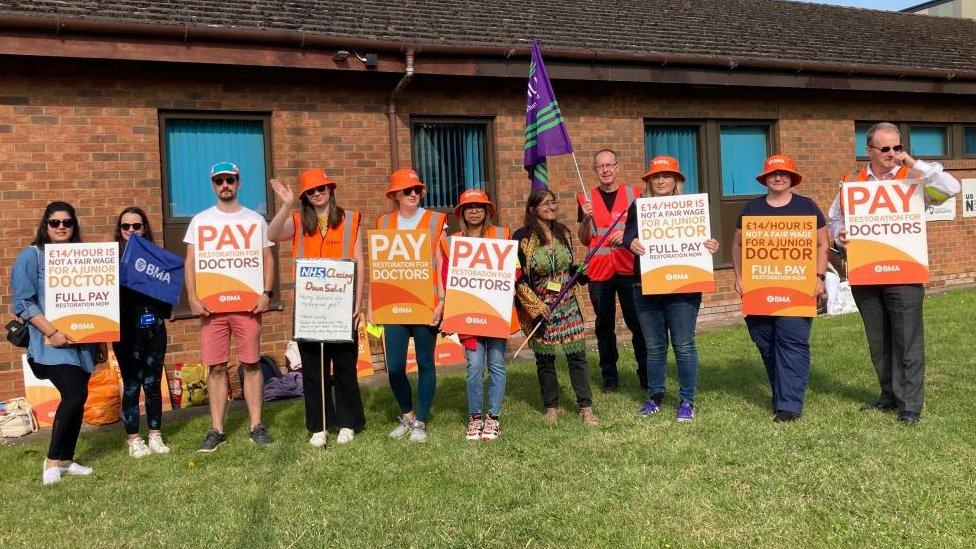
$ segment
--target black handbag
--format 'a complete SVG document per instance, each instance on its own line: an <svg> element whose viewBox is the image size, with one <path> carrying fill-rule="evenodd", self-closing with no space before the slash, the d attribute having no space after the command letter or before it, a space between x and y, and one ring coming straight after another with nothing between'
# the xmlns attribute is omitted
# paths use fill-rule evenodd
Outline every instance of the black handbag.
<svg viewBox="0 0 976 549"><path fill-rule="evenodd" d="M16 347L27 348L29 344L29 331L27 325L19 319L15 318L6 324L6 337L9 342Z"/></svg>

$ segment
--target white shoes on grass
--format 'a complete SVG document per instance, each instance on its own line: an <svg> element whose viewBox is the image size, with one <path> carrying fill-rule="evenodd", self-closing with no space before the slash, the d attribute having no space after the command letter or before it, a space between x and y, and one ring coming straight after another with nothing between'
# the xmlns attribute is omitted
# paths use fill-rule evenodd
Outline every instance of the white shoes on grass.
<svg viewBox="0 0 976 549"><path fill-rule="evenodd" d="M45 466L42 471L42 481L44 485L50 485L58 482L66 475L86 476L92 474L93 469L73 462L67 467L54 467L48 468Z"/></svg>
<svg viewBox="0 0 976 549"><path fill-rule="evenodd" d="M148 443L138 436L127 440L128 451L129 455L135 458L139 458L147 456L151 454L166 454L170 452L170 448L164 443L159 433L150 433L148 439Z"/></svg>
<svg viewBox="0 0 976 549"><path fill-rule="evenodd" d="M355 437L354 430L349 428L341 428L336 438L336 442L339 444L346 444L352 441ZM325 446L327 439L327 434L323 431L312 434L311 438L309 440L309 444L316 447L321 447Z"/></svg>

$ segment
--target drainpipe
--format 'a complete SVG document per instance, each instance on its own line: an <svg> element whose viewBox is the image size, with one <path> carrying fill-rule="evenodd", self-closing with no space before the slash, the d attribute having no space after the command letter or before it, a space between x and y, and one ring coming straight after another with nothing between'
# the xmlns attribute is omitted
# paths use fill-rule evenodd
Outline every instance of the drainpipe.
<svg viewBox="0 0 976 549"><path fill-rule="evenodd" d="M414 49L408 49L406 53L406 68L404 74L390 94L388 101L387 113L388 117L390 148L390 155L391 172L399 168L398 143L397 131L396 100L401 91L406 88L414 74Z"/></svg>

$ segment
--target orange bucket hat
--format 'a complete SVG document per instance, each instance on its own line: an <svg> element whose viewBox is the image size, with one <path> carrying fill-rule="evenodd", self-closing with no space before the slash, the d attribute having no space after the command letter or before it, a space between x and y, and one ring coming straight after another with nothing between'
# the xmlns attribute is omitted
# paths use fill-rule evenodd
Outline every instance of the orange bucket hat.
<svg viewBox="0 0 976 549"><path fill-rule="evenodd" d="M482 204L487 207L488 217L492 217L496 214L494 206L486 192L479 189L468 189L460 195L458 204L454 210L454 215L460 220L465 205L474 204Z"/></svg>
<svg viewBox="0 0 976 549"><path fill-rule="evenodd" d="M426 185L421 181L417 173L412 168L401 168L391 173L388 188L385 196L390 197L398 191L404 190L413 187L420 186L426 189Z"/></svg>
<svg viewBox="0 0 976 549"><path fill-rule="evenodd" d="M671 156L663 155L659 155L652 159L648 166L648 171L641 177L645 182L649 181L655 174L662 173L672 173L678 176L683 183L686 179L685 175L679 170L679 163L677 159Z"/></svg>
<svg viewBox="0 0 976 549"><path fill-rule="evenodd" d="M767 176L776 172L785 172L791 174L791 187L799 185L802 180L802 176L796 169L795 161L787 155L777 154L768 157L764 163L763 172L755 178L759 183L766 185L765 180Z"/></svg>
<svg viewBox="0 0 976 549"><path fill-rule="evenodd" d="M299 176L300 195L303 195L310 190L319 186L324 185L336 186L336 182L330 180L324 170L317 168L310 168L302 171Z"/></svg>

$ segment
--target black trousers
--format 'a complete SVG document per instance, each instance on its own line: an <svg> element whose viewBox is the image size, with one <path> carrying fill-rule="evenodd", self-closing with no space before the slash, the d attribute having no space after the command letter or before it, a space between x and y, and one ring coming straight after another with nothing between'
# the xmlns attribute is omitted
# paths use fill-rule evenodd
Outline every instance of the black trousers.
<svg viewBox="0 0 976 549"><path fill-rule="evenodd" d="M162 412L162 394L161 383L167 344L167 334L165 325L161 321L157 326L135 327L128 330L123 329L120 342L111 344L118 360L123 384L122 407L122 415L126 433L130 435L139 433L140 414L139 409L139 392L144 391L147 422L149 430L159 430L161 426Z"/></svg>
<svg viewBox="0 0 976 549"><path fill-rule="evenodd" d="M588 366L585 353L580 352L566 355L567 362L571 383L575 393L577 405L581 408L591 406L592 402L592 394L589 377ZM559 384L555 366L555 355L548 355L536 354L537 373L540 385L543 403L545 408L558 407L559 401Z"/></svg>
<svg viewBox="0 0 976 549"><path fill-rule="evenodd" d="M85 403L88 396L88 382L91 375L79 366L71 365L49 365L33 362L32 366L36 377L50 380L60 393L61 401L56 411L53 423L51 439L47 458L51 460L64 460L73 461L76 446L82 423Z"/></svg>
<svg viewBox="0 0 976 549"><path fill-rule="evenodd" d="M365 426L365 418L356 369L358 354L358 342L342 343L329 343L299 342L298 346L302 361L302 375L307 429L313 433L323 431L321 371L320 366L324 364L325 382L326 428L347 428L358 430ZM324 363L319 357L324 355Z"/></svg>
<svg viewBox="0 0 976 549"><path fill-rule="evenodd" d="M619 356L616 329L616 300L619 299L624 322L631 333L631 339L636 362L636 371L641 388L647 388L647 355L646 344L634 305L634 289L636 277L617 275L606 281L590 281L587 286L595 314L595 330L598 347L601 373L604 386L615 387L619 384L617 363Z"/></svg>
<svg viewBox="0 0 976 549"><path fill-rule="evenodd" d="M924 285L886 285L852 286L852 293L862 318L871 357L881 389L880 404L897 406L900 411L920 413L923 407L925 362L924 357L923 301L924 295Z"/></svg>

